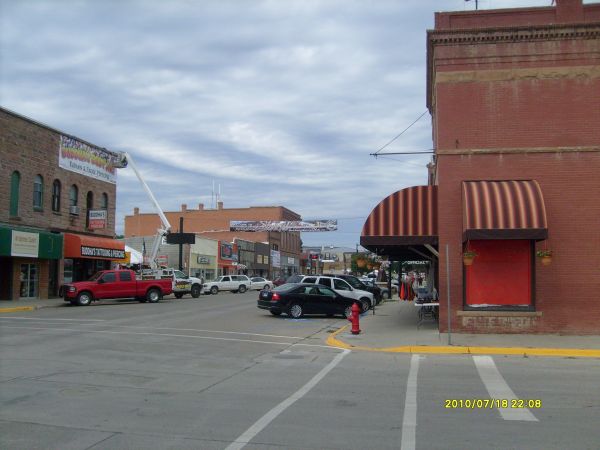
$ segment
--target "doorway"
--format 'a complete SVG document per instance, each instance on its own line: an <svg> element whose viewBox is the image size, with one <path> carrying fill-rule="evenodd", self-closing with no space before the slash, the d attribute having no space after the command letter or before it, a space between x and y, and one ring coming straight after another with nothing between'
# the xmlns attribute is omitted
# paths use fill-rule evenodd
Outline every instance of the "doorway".
<svg viewBox="0 0 600 450"><path fill-rule="evenodd" d="M38 298L38 264L20 264L20 298Z"/></svg>

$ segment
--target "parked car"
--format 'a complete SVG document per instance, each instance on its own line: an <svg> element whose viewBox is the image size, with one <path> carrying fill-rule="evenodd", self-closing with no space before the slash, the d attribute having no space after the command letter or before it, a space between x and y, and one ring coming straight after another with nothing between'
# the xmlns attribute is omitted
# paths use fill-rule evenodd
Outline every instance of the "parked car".
<svg viewBox="0 0 600 450"><path fill-rule="evenodd" d="M273 280L273 282L274 286L278 286L282 285L286 283L286 278L284 277L277 277L277 278Z"/></svg>
<svg viewBox="0 0 600 450"><path fill-rule="evenodd" d="M351 308L355 300L341 295L327 287L310 283L287 283L269 291L262 290L259 294L257 305L259 309L269 310L271 314L278 316L284 313L293 318L299 318L306 314L324 314L328 316L341 315L345 317L350 317L351 313Z"/></svg>
<svg viewBox="0 0 600 450"><path fill-rule="evenodd" d="M262 277L253 277L251 278L252 286L251 284L251 289L262 290L269 290L273 288L274 286L273 282L266 279Z"/></svg>
<svg viewBox="0 0 600 450"><path fill-rule="evenodd" d="M172 283L171 279L162 279L138 280L133 270L111 270L99 271L87 281L68 283L63 286L63 290L64 300L69 302L74 305L87 306L93 301L104 299L136 298L141 302L148 302L153 303L157 302L165 295L172 293Z"/></svg>
<svg viewBox="0 0 600 450"><path fill-rule="evenodd" d="M349 283L353 288L365 291L371 292L374 298L377 305L381 302L382 298L384 297L382 288L375 284L375 280L371 278L366 278L364 281L352 275L344 274L337 275L331 274L324 274L324 275L337 277L341 278ZM385 288L385 292L389 294L389 291ZM386 298L390 298L388 294Z"/></svg>
<svg viewBox="0 0 600 450"><path fill-rule="evenodd" d="M289 277L285 280L285 283L300 283L303 278L306 275L296 274Z"/></svg>
<svg viewBox="0 0 600 450"><path fill-rule="evenodd" d="M220 291L230 291L234 293L238 292L243 293L250 289L251 289L252 283L250 279L245 275L227 275L219 277L215 280L203 284L204 292L212 294L216 294Z"/></svg>
<svg viewBox="0 0 600 450"><path fill-rule="evenodd" d="M173 292L176 298L182 298L184 295L189 293L193 298L197 298L202 294L203 284L201 279L194 277L190 277L181 271L171 268L162 268L160 269L144 269L141 273L143 279L157 278L158 279L171 279L173 283Z"/></svg>
<svg viewBox="0 0 600 450"><path fill-rule="evenodd" d="M332 289L339 294L359 301L364 312L368 310L374 305L374 297L372 293L365 290L354 288L346 281L336 276L325 276L321 275L317 276L313 275L304 275L301 280L302 283L311 283L323 285Z"/></svg>

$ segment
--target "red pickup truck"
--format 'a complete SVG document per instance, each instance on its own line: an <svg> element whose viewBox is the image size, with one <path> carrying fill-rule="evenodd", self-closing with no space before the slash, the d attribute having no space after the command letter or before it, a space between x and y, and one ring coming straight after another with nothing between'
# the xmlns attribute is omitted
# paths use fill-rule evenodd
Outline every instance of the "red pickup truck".
<svg viewBox="0 0 600 450"><path fill-rule="evenodd" d="M69 302L74 305L87 306L93 301L102 299L131 298L135 298L142 302L156 303L165 295L172 294L172 281L169 279L138 280L134 271L130 270L107 270L98 272L87 281L70 283L64 285L63 290L64 300Z"/></svg>

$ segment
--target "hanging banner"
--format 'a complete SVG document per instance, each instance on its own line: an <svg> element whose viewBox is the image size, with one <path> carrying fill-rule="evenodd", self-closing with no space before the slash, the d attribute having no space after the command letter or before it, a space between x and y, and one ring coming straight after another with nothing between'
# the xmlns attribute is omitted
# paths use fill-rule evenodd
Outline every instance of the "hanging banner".
<svg viewBox="0 0 600 450"><path fill-rule="evenodd" d="M113 153L99 148L93 147L74 138L67 136L61 135L59 153L59 167L74 172L96 179L114 184L116 184L116 170L113 164L118 156Z"/></svg>
<svg viewBox="0 0 600 450"><path fill-rule="evenodd" d="M261 231L284 232L318 232L333 231L337 230L337 220L326 219L322 220L298 221L230 221L230 231L245 231L252 232Z"/></svg>

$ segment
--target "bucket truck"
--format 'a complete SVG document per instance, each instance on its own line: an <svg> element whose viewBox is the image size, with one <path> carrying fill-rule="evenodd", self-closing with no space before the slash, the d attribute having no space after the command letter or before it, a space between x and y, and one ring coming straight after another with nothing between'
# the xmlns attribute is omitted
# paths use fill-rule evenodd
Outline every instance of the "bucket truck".
<svg viewBox="0 0 600 450"><path fill-rule="evenodd" d="M126 152L118 152L116 161L113 162L114 167L121 168L131 167L153 204L161 220L162 227L157 229L157 233L153 243L149 259L151 270L142 272L142 277L147 278L169 278L173 280L173 292L177 298L181 298L184 294L189 293L195 298L199 297L202 291L202 280L194 277L189 277L180 271L172 269L165 269L159 268L157 261L158 254L163 238L170 233L171 225L155 197L139 171L131 155Z"/></svg>

